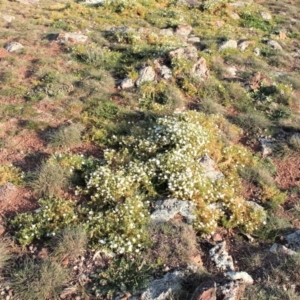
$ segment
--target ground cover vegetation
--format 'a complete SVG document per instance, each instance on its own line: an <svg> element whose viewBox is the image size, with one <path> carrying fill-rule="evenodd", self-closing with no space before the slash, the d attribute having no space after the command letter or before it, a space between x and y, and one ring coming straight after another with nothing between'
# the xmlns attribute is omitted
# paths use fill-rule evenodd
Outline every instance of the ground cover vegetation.
<svg viewBox="0 0 300 300"><path fill-rule="evenodd" d="M299 1L246 1L212 0L200 1L178 0L106 0L95 3L80 1L12 1L0 0L0 188L1 238L0 243L1 299L111 299L115 297L128 298L154 280L174 270L186 270L191 263L198 268L191 276L188 270L182 292L168 297L178 299L191 299L194 289L207 279L219 280L218 269L208 262L208 250L217 242L216 235L226 240L239 268L248 272L254 279L254 285L247 287L240 299L299 299L299 257L268 252L270 245L300 226L299 214L300 180L300 108ZM152 219L158 200L177 199L193 204L193 221L188 224L183 216L177 215L166 223L155 223ZM11 52L8 47L12 42L23 44L20 49ZM195 257L202 259L203 264L195 264Z"/></svg>

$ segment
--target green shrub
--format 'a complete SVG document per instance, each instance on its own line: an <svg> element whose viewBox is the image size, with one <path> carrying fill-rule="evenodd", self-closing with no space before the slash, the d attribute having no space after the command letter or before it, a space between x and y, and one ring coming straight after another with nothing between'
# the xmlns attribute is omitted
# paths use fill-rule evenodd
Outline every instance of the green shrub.
<svg viewBox="0 0 300 300"><path fill-rule="evenodd" d="M28 258L26 258L23 262L20 268L12 270L11 277L11 286L14 291L16 298L21 299L39 300L56 299L60 299L59 295L62 290L64 284L68 281L69 277L68 270L63 268L58 264L54 262L47 261L43 262L36 262Z"/></svg>

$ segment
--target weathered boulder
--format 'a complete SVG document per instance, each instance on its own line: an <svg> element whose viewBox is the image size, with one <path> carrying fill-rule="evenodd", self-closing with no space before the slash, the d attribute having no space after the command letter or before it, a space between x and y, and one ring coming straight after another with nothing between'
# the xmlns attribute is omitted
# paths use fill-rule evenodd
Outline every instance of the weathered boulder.
<svg viewBox="0 0 300 300"><path fill-rule="evenodd" d="M88 39L88 37L80 32L62 32L64 33L60 33L57 37L57 41L61 44L74 43L85 43Z"/></svg>
<svg viewBox="0 0 300 300"><path fill-rule="evenodd" d="M21 43L17 42L13 42L15 41L11 42L5 46L5 49L9 52L15 52L20 50L24 48L24 47Z"/></svg>
<svg viewBox="0 0 300 300"><path fill-rule="evenodd" d="M219 47L219 51L222 51L226 49L236 49L238 45L236 40L230 40L223 42Z"/></svg>
<svg viewBox="0 0 300 300"><path fill-rule="evenodd" d="M217 291L217 295L218 299L227 300L239 300L240 288L241 288L238 282L231 281L227 283L218 287Z"/></svg>
<svg viewBox="0 0 300 300"><path fill-rule="evenodd" d="M142 68L139 73L139 76L136 82L136 86L139 87L142 83L146 82L150 82L155 80L156 74L154 70L151 66L147 66L147 67Z"/></svg>
<svg viewBox="0 0 300 300"><path fill-rule="evenodd" d="M155 211L152 213L150 218L152 222L157 223L167 222L168 221L172 219L178 214L179 214L186 219L187 223L193 223L193 222L196 218L194 211L195 207L195 204L189 201L180 200L176 199L165 199L167 200L162 200L156 201L155 206Z"/></svg>
<svg viewBox="0 0 300 300"><path fill-rule="evenodd" d="M259 138L259 141L261 145L262 151L262 156L265 157L266 157L272 154L273 150L275 146L275 141L274 139L266 138Z"/></svg>
<svg viewBox="0 0 300 300"><path fill-rule="evenodd" d="M200 158L199 162L200 164L204 169L204 175L209 178L213 181L215 181L219 179L224 178L224 174L219 170L218 169L217 165L206 153L204 156Z"/></svg>
<svg viewBox="0 0 300 300"><path fill-rule="evenodd" d="M188 43L192 44L196 44L200 43L201 39L200 41L200 37L194 36L189 36L187 40Z"/></svg>
<svg viewBox="0 0 300 300"><path fill-rule="evenodd" d="M160 68L160 76L165 79L167 80L171 78L172 78L172 70L165 65L162 65Z"/></svg>
<svg viewBox="0 0 300 300"><path fill-rule="evenodd" d="M217 290L216 283L213 281L208 281L201 283L196 289L191 298L191 300L216 300L217 294L216 296Z"/></svg>

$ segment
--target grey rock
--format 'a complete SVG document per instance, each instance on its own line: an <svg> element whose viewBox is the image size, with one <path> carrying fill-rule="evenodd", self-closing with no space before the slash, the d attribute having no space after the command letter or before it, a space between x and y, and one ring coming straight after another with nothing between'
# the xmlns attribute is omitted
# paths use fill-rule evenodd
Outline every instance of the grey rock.
<svg viewBox="0 0 300 300"><path fill-rule="evenodd" d="M15 21L15 16L13 16L4 14L0 16L2 17L2 20L3 18L6 22L11 23L14 19Z"/></svg>
<svg viewBox="0 0 300 300"><path fill-rule="evenodd" d="M136 82L136 86L139 87L142 83L146 82L150 82L155 80L156 74L154 70L151 66L147 66L147 67L142 68L139 73L139 76Z"/></svg>
<svg viewBox="0 0 300 300"><path fill-rule="evenodd" d="M246 284L253 284L253 278L246 272L241 271L241 272L230 271L225 273L225 276L234 281L238 280L239 281Z"/></svg>
<svg viewBox="0 0 300 300"><path fill-rule="evenodd" d="M186 219L187 223L191 224L196 218L196 216L194 212L195 208L195 204L193 202L184 200L172 199L168 199L164 200L160 200L155 203L155 211L151 214L150 218L153 223L161 223L169 221L169 220L174 218L177 214L179 214Z"/></svg>
<svg viewBox="0 0 300 300"><path fill-rule="evenodd" d="M171 296L170 295L178 293L182 288L182 282L184 277L184 273L179 271L175 271L172 273L168 273L161 279L157 279L148 284L147 288L146 289L140 296L141 297L130 297L129 300L133 300L137 299L144 300L164 300Z"/></svg>
<svg viewBox="0 0 300 300"><path fill-rule="evenodd" d="M177 3L177 5L191 6L192 7L197 6L201 4L201 2L197 0L178 0Z"/></svg>
<svg viewBox="0 0 300 300"><path fill-rule="evenodd" d="M210 250L209 253L210 257L212 260L216 265L216 267L225 271L234 271L233 259L232 258L228 253L226 250L226 242L224 241L220 243L219 243Z"/></svg>
<svg viewBox="0 0 300 300"><path fill-rule="evenodd" d="M260 14L263 19L266 20L271 20L272 19L272 15L270 13L266 12L261 12Z"/></svg>
<svg viewBox="0 0 300 300"><path fill-rule="evenodd" d="M272 40L269 40L267 43L268 46L276 50L283 50L282 46L276 41Z"/></svg>
<svg viewBox="0 0 300 300"><path fill-rule="evenodd" d="M161 77L167 80L171 78L172 78L172 70L166 66L164 65L163 64L160 68L160 73Z"/></svg>
<svg viewBox="0 0 300 300"><path fill-rule="evenodd" d="M296 252L288 248L283 245L281 245L276 243L271 246L270 251L271 252L275 254L281 254L292 255L296 254Z"/></svg>
<svg viewBox="0 0 300 300"><path fill-rule="evenodd" d="M17 42L11 42L5 46L5 49L9 52L15 52L20 50L24 48L24 47L21 43Z"/></svg>
<svg viewBox="0 0 300 300"><path fill-rule="evenodd" d="M230 6L228 7L236 8L240 8L245 6L245 5L250 3L254 1L250 0L248 1L240 1L234 2L227 4Z"/></svg>
<svg viewBox="0 0 300 300"><path fill-rule="evenodd" d="M200 158L199 162L200 164L204 169L204 175L209 178L213 181L220 180L218 179L224 178L224 174L220 171L219 171L217 166L215 162L206 154L204 156Z"/></svg>
<svg viewBox="0 0 300 300"><path fill-rule="evenodd" d="M60 44L73 43L85 43L88 39L88 37L80 32L63 32L65 33L60 33L57 38L57 40Z"/></svg>
<svg viewBox="0 0 300 300"><path fill-rule="evenodd" d="M170 52L168 56L172 59L171 60L175 58L182 58L193 61L193 62L197 62L198 58L198 51L196 47L191 45L190 45L186 47L179 48Z"/></svg>
<svg viewBox="0 0 300 300"><path fill-rule="evenodd" d="M134 83L132 79L130 78L126 78L122 80L120 84L120 88L122 89L126 89L134 87Z"/></svg>
<svg viewBox="0 0 300 300"><path fill-rule="evenodd" d="M226 49L236 49L237 47L237 41L235 40L229 40L224 42L220 45L219 50L220 51L222 51Z"/></svg>
<svg viewBox="0 0 300 300"><path fill-rule="evenodd" d="M285 238L288 244L288 245L291 249L296 250L294 251L300 250L300 230L297 230L297 231L293 233L286 236Z"/></svg>
<svg viewBox="0 0 300 300"><path fill-rule="evenodd" d="M244 51L252 44L252 42L247 40L248 41L242 41L242 42L238 44L238 49L243 52Z"/></svg>
<svg viewBox="0 0 300 300"><path fill-rule="evenodd" d="M8 183L1 185L0 186L0 201L5 201L12 193L16 191L16 186L13 184L9 182Z"/></svg>

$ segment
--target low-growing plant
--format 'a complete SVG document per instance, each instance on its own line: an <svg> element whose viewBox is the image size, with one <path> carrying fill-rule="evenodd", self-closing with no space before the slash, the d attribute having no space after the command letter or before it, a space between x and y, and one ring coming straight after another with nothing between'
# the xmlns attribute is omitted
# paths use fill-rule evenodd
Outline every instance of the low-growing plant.
<svg viewBox="0 0 300 300"><path fill-rule="evenodd" d="M300 152L300 134L294 133L296 134L294 134L290 137L288 142L289 142L290 147L294 150L298 152Z"/></svg>
<svg viewBox="0 0 300 300"><path fill-rule="evenodd" d="M41 197L51 197L59 195L63 189L67 187L69 183L68 175L67 170L55 161L44 161L37 169L33 174L33 179L30 184L36 194Z"/></svg>
<svg viewBox="0 0 300 300"><path fill-rule="evenodd" d="M7 241L6 241L3 239L1 239L0 242L0 272L2 272L4 268L5 267L6 267L8 262L10 259L12 255L10 254Z"/></svg>
<svg viewBox="0 0 300 300"><path fill-rule="evenodd" d="M124 294L129 293L133 293L140 289L145 287L151 275L152 268L146 264L142 257L138 256L133 257L125 256L118 259L112 260L108 268L102 271L94 276L95 283L93 288L97 296L106 296L112 299L116 292L120 292Z"/></svg>
<svg viewBox="0 0 300 300"><path fill-rule="evenodd" d="M62 290L64 284L66 284L69 278L69 271L65 269L60 265L54 262L48 261L41 262L35 261L29 258L25 258L20 266L12 270L11 275L11 287L13 288L15 296L19 299L44 300L50 299L59 299L59 295Z"/></svg>
<svg viewBox="0 0 300 300"><path fill-rule="evenodd" d="M24 176L23 172L17 167L16 167L11 164L9 165L0 165L0 185L7 184L5 183L10 182L16 184L20 184L23 182Z"/></svg>
<svg viewBox="0 0 300 300"><path fill-rule="evenodd" d="M51 134L49 138L51 146L57 148L64 148L62 149L73 147L71 146L79 145L81 142L81 135L85 127L81 124L72 124L70 125L60 127L57 131L56 131Z"/></svg>

